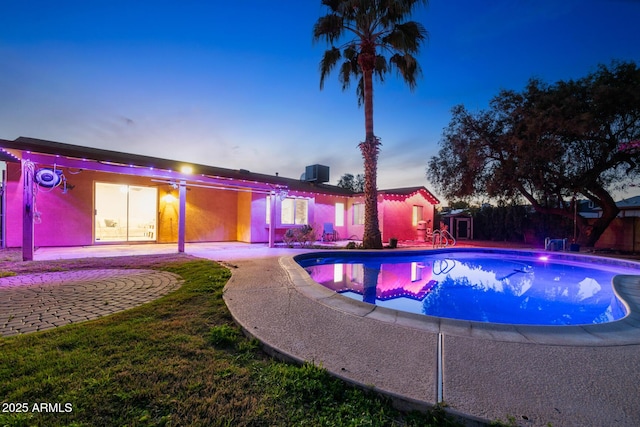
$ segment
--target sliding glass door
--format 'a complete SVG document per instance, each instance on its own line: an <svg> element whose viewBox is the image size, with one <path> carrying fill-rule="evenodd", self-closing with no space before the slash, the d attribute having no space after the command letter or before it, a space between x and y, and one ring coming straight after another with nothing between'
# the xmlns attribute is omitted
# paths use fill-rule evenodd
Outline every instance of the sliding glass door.
<svg viewBox="0 0 640 427"><path fill-rule="evenodd" d="M95 242L103 242L156 241L157 188L96 182L95 187Z"/></svg>

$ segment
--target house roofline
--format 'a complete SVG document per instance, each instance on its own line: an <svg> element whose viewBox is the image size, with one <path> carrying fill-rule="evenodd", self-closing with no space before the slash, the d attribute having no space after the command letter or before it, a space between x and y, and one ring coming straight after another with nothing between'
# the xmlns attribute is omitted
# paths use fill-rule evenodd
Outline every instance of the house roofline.
<svg viewBox="0 0 640 427"><path fill-rule="evenodd" d="M251 181L283 187L287 187L291 191L309 192L336 195L341 195L346 197L361 195L350 190L333 185L303 181L297 179L257 173L242 169L230 169L184 161L167 159L98 148L88 147L21 136L12 141L0 138L0 148L78 159L92 160L104 164L109 164L140 167L174 171L179 171L181 167L187 165L191 167L193 176L200 175L245 181ZM424 186L398 188L378 190L379 194L399 195L408 197L419 192L423 192L426 198L433 204L440 204L440 200ZM19 159L10 153L0 149L0 161L18 161Z"/></svg>
<svg viewBox="0 0 640 427"><path fill-rule="evenodd" d="M92 160L104 164L109 164L159 169L164 170L179 171L181 167L187 165L192 168L192 175L202 175L244 181L251 181L285 187L291 191L312 192L337 195L350 196L354 194L351 190L332 185L302 181L296 179L251 172L244 169L231 169L199 164L191 162L167 159L144 155L135 154L97 148L87 147L27 137L19 137L13 141L0 139L0 148L78 159ZM7 160L17 161L15 159L7 158Z"/></svg>

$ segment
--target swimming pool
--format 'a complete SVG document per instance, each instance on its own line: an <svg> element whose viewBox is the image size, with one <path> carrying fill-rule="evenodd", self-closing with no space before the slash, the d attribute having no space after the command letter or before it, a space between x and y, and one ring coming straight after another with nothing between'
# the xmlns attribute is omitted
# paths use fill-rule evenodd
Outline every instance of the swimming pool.
<svg viewBox="0 0 640 427"><path fill-rule="evenodd" d="M319 253L296 257L297 261L315 281L330 289L347 297L379 306L424 315L481 322L532 325L581 325L606 323L621 319L628 313L625 304L616 297L612 285L613 276L620 274L640 275L640 264L613 259L548 252L466 249L456 249L375 253L344 252Z"/></svg>

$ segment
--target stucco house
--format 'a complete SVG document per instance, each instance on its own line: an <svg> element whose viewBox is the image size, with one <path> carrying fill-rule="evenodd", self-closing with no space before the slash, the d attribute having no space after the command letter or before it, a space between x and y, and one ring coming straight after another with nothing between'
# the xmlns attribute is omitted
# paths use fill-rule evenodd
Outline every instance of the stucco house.
<svg viewBox="0 0 640 427"><path fill-rule="evenodd" d="M256 173L242 169L236 170L22 137L12 141L0 139L0 168L2 172L1 238L3 247L22 247L24 259L30 259L34 247L57 246L82 246L121 243L178 243L178 251L183 251L185 242L235 241L275 245L288 229L312 224L320 233L324 224L331 224L340 238L360 239L363 233L364 213L364 196L327 183L329 171L327 166L313 165L306 167L304 179L295 179ZM383 241L393 237L403 240L414 239L417 221L432 220L437 199L425 186L379 191L379 218Z"/></svg>

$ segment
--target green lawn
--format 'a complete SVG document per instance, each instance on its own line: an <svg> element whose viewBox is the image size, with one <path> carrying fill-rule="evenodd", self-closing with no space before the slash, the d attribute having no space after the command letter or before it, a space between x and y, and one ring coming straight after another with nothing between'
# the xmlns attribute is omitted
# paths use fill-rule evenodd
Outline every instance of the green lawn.
<svg viewBox="0 0 640 427"><path fill-rule="evenodd" d="M32 272L86 268L157 268L177 273L186 280L179 290L152 303L94 321L63 327L48 331L0 339L0 426L360 426L426 426L457 425L444 418L442 411L425 414L399 412L385 399L375 394L348 386L313 365L298 366L273 360L260 351L258 343L243 336L234 324L222 298L222 290L230 275L229 270L216 263L187 256L168 255L24 263L0 260L0 271L21 274Z"/></svg>

